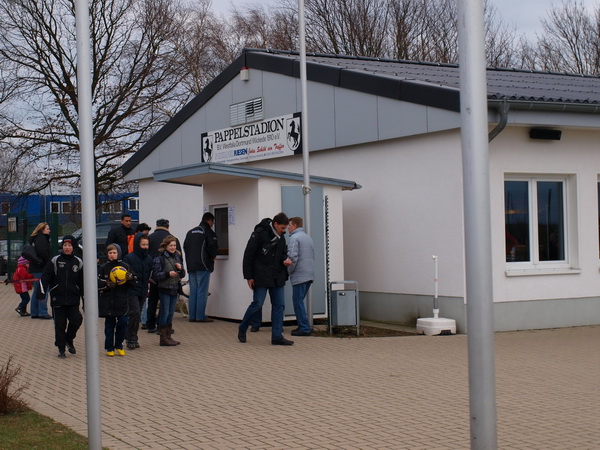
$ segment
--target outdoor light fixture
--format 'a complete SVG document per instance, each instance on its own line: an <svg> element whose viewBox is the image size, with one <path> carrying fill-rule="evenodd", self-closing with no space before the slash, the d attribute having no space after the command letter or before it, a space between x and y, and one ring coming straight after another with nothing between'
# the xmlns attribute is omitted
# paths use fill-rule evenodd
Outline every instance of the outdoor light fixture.
<svg viewBox="0 0 600 450"><path fill-rule="evenodd" d="M240 71L240 80L243 81L248 81L249 79L249 70L247 67L243 67Z"/></svg>
<svg viewBox="0 0 600 450"><path fill-rule="evenodd" d="M531 128L529 134L531 139L546 140L561 140L562 131L554 129L536 128Z"/></svg>

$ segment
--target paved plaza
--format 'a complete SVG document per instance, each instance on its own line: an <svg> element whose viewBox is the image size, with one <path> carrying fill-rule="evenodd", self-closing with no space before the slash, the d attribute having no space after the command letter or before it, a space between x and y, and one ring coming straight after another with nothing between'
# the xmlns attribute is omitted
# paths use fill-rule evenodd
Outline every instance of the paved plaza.
<svg viewBox="0 0 600 450"><path fill-rule="evenodd" d="M183 343L177 347L158 347L159 336L140 331L141 348L111 359L100 353L103 446L113 449L404 449L468 449L470 445L467 346L466 335L363 338L298 337L293 347L271 346L269 327L248 335L247 344L237 342L237 324L218 320L213 323L190 323L177 313L174 322L175 338ZM574 328L496 333L496 352L498 449L600 449L600 325ZM60 360L53 344L53 322L17 316L18 296L11 287L0 283L0 330L4 361L10 354L22 369L21 380L30 384L25 397L31 407L83 434L87 435L84 328L76 339L77 354ZM99 343L102 339L103 321L99 321ZM287 338L292 326L284 327Z"/></svg>

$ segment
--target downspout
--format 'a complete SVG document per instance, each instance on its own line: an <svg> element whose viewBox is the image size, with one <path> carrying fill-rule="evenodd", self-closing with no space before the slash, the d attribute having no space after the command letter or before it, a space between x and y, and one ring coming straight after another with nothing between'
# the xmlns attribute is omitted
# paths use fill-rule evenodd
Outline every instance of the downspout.
<svg viewBox="0 0 600 450"><path fill-rule="evenodd" d="M488 142L490 142L500 134L506 126L508 117L508 113L510 109L510 104L504 99L498 106L498 112L500 116L500 120L496 127L489 132L488 137Z"/></svg>

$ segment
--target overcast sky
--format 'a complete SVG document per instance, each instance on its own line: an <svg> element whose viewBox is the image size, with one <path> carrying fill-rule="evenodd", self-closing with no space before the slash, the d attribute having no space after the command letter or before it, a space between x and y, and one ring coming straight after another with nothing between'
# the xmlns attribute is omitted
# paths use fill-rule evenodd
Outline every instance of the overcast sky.
<svg viewBox="0 0 600 450"><path fill-rule="evenodd" d="M546 18L551 5L561 5L563 0L491 0L494 5L505 22L516 24L518 33L526 33L528 37L534 37L536 31L541 31L540 18ZM237 0L233 2L230 0L213 0L213 10L219 12L225 13L229 10L232 3L238 6L250 3L261 3L265 5L274 4L275 0L257 0L253 1ZM590 13L596 6L600 4L600 0L580 0L587 6Z"/></svg>

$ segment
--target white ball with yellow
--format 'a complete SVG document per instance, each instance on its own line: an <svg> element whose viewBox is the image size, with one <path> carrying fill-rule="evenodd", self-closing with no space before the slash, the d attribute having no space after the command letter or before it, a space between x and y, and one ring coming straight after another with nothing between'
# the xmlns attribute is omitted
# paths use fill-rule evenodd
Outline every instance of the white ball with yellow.
<svg viewBox="0 0 600 450"><path fill-rule="evenodd" d="M115 267L111 269L109 276L111 282L115 283L117 285L123 285L127 280L127 270L125 267L121 266L115 266Z"/></svg>

